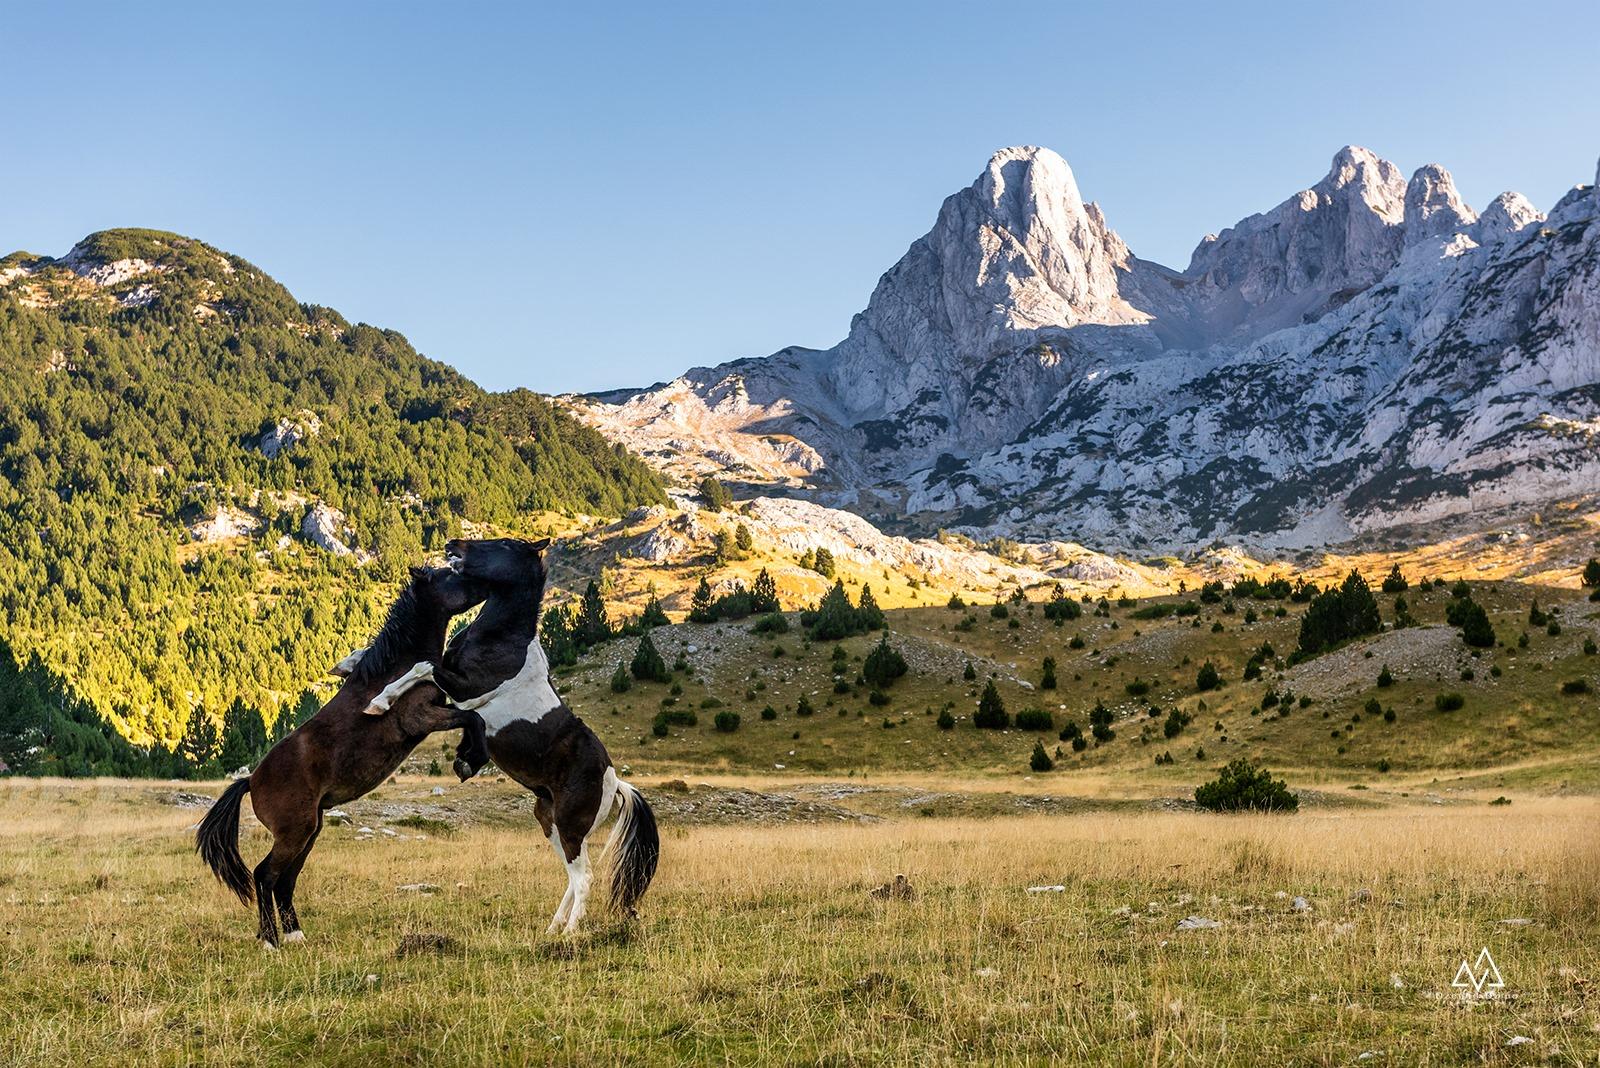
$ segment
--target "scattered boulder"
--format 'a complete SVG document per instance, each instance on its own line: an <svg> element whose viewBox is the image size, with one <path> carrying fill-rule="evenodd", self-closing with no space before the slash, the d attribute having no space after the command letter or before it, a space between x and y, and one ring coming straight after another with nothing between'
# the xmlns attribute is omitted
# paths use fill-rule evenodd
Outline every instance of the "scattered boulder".
<svg viewBox="0 0 1600 1068"><path fill-rule="evenodd" d="M402 884L395 888L397 892L407 892L418 893L428 895L434 894L439 892L441 888L437 884L425 883Z"/></svg>
<svg viewBox="0 0 1600 1068"><path fill-rule="evenodd" d="M1215 929L1222 925L1217 921L1196 915L1186 917L1178 922L1176 929L1181 931L1190 930Z"/></svg>

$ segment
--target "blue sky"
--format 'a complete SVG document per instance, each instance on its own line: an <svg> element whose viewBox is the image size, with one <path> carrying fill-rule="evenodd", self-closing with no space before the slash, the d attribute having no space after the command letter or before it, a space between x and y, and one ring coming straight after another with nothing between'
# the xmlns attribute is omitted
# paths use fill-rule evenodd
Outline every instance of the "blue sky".
<svg viewBox="0 0 1600 1068"><path fill-rule="evenodd" d="M1572 184L1593 181L1600 148L1600 6L1593 3L1347 3L1295 10L1283 4L767 4L425 5L8 4L0 24L0 68L8 71L0 117L0 246L58 255L88 231L143 225L187 233L251 259L302 298L407 334L418 348L496 389L522 384L547 392L651 383L694 365L839 340L879 277L931 223L943 197L971 182L996 147L1027 142L1056 148L1137 255L1182 267L1198 239L1315 182L1342 143L1364 144L1405 169L1442 162L1475 207L1511 187L1546 209Z"/></svg>

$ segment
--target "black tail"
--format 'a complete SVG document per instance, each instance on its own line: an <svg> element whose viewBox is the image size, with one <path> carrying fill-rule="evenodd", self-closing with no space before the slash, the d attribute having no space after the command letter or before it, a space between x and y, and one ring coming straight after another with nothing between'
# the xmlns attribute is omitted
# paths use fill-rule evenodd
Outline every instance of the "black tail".
<svg viewBox="0 0 1600 1068"><path fill-rule="evenodd" d="M243 797L250 789L249 778L243 778L233 783L213 805L201 822L196 834L196 849L219 880L238 895L242 902L249 904L253 899L253 882L238 850L238 834L240 807Z"/></svg>
<svg viewBox="0 0 1600 1068"><path fill-rule="evenodd" d="M651 883L659 858L659 835L653 811L641 793L630 784L618 781L618 795L621 811L607 847L609 853L614 845L618 852L612 879L612 899L615 906L626 915L635 915L635 907Z"/></svg>

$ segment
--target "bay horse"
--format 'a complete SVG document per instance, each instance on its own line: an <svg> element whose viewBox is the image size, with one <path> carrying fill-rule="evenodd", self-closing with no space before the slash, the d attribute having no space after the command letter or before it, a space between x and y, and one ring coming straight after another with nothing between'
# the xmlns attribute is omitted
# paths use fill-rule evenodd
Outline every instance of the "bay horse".
<svg viewBox="0 0 1600 1068"><path fill-rule="evenodd" d="M280 940L273 905L282 921L282 941L297 942L304 938L294 904L295 887L301 870L321 830L324 810L360 797L384 782L429 733L478 724L476 714L442 705L442 691L431 685L411 690L380 720L363 713L383 687L420 659L440 656L451 617L483 601L490 590L485 582L447 567L410 569L410 582L395 601L376 639L349 671L337 694L311 718L274 746L247 779L235 781L212 806L196 831L196 849L219 880L249 905L253 895L259 909L259 938L266 949L276 949ZM272 850L251 874L237 848L240 807L244 794L250 793L255 816L274 835Z"/></svg>
<svg viewBox="0 0 1600 1068"><path fill-rule="evenodd" d="M463 779L472 777L490 756L498 768L536 795L535 816L568 873L568 887L546 932L575 932L586 911L591 879L587 842L614 807L621 809L604 853L617 852L611 887L612 902L625 916L637 916L636 906L652 880L659 857L659 837L653 811L638 789L620 779L599 736L563 703L550 682L548 661L537 635L545 583L542 553L550 542L496 539L447 542L446 558L463 576L489 584L491 592L475 620L452 639L441 661L421 662L385 689L367 711L379 716L394 715L394 703L413 686L428 681L442 688L456 706L481 716L481 741L471 726L464 733L455 768Z"/></svg>

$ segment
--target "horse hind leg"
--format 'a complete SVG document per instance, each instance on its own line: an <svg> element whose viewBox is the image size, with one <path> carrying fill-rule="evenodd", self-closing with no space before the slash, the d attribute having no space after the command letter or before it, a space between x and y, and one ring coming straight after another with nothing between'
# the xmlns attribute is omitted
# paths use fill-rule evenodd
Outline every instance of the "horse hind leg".
<svg viewBox="0 0 1600 1068"><path fill-rule="evenodd" d="M563 930L566 935L575 933L586 912L587 902L592 884L592 874L589 862L587 842L580 843L577 857L567 864L570 902Z"/></svg>
<svg viewBox="0 0 1600 1068"><path fill-rule="evenodd" d="M309 821L273 830L274 844L268 855L253 872L259 916L258 938L266 949L275 950L281 942L275 912L277 907L279 883L305 848L308 841L314 834L315 824Z"/></svg>
<svg viewBox="0 0 1600 1068"><path fill-rule="evenodd" d="M566 934L575 933L586 912L588 899L592 886L592 873L588 852L588 842L613 807L616 795L616 778L608 766L605 775L563 795L557 820L564 848L563 857L568 872L570 900L563 929Z"/></svg>
<svg viewBox="0 0 1600 1068"><path fill-rule="evenodd" d="M555 823L551 808L544 791L535 791L536 797L534 810L535 816L546 838L552 846L558 858L565 865L566 858ZM559 930L570 902L570 880L569 886L546 930L546 934L553 934Z"/></svg>
<svg viewBox="0 0 1600 1068"><path fill-rule="evenodd" d="M303 941L305 936L301 928L294 902L294 896L298 878L322 828L322 819L319 811L317 826L299 854L277 881L274 889L277 906L283 932L282 941L286 943Z"/></svg>

